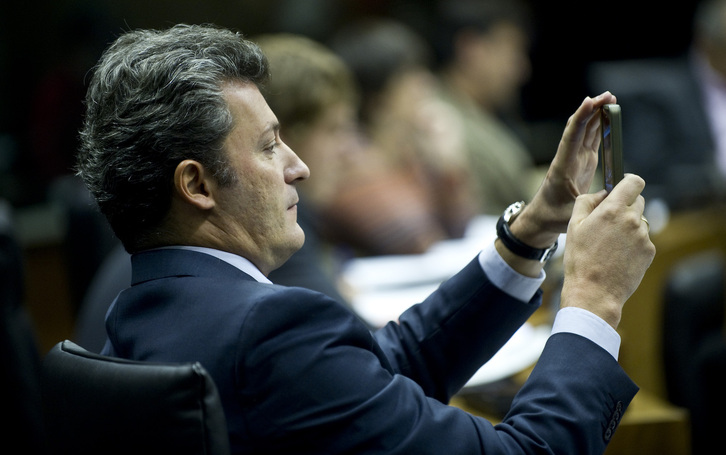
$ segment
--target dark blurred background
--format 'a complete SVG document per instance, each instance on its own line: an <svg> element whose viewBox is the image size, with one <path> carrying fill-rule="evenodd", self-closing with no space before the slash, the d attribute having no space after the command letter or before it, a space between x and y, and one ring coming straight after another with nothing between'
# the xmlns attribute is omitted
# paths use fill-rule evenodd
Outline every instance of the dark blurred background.
<svg viewBox="0 0 726 455"><path fill-rule="evenodd" d="M29 2L1 2L0 15L0 196L19 207L43 200L48 180L67 167L75 145L75 134L81 113L84 76L107 43L124 30L136 28L163 28L175 23L214 23L239 30L248 35L282 30L302 33L323 41L339 26L350 19L364 14L389 15L405 21L425 33L430 22L431 0L126 0L38 0ZM536 23L536 35L532 53L533 75L524 91L522 111L526 120L564 122L566 117L587 93L585 73L588 64L594 61L678 55L687 48L691 31L690 21L697 1L671 2L667 4L653 0L611 0L607 2L587 2L572 0L545 2L530 0Z"/></svg>

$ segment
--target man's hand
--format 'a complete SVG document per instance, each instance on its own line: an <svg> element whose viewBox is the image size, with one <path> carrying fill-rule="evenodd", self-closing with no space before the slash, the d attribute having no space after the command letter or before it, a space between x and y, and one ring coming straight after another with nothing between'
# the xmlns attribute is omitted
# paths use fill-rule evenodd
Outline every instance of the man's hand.
<svg viewBox="0 0 726 455"><path fill-rule="evenodd" d="M544 248L552 245L560 233L565 232L577 197L588 192L597 168L600 139L599 129L600 123L599 109L605 104L616 103L616 98L608 91L594 98L586 98L568 121L554 158L541 186L531 201L513 224L512 231L517 238L534 248Z"/></svg>
<svg viewBox="0 0 726 455"><path fill-rule="evenodd" d="M564 281L560 307L574 306L588 310L599 316L614 328L618 327L624 303L638 287L655 254L655 248L648 235L648 226L641 218L644 207L644 198L640 195L646 183L636 175L629 174L608 194L603 190L595 194L582 195L577 198L567 232L567 243L564 258Z"/></svg>

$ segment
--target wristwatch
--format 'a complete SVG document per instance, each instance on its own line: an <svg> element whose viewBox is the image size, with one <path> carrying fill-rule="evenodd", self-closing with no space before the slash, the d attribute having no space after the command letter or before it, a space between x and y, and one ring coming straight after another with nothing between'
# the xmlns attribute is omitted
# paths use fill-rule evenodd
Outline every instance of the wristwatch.
<svg viewBox="0 0 726 455"><path fill-rule="evenodd" d="M540 249L531 247L515 237L510 230L510 225L522 211L525 206L525 202L521 201L512 204L507 208L499 219L496 226L497 235L504 245L508 249L513 253L524 258L538 261L544 264L554 254L558 247L558 241L548 248Z"/></svg>

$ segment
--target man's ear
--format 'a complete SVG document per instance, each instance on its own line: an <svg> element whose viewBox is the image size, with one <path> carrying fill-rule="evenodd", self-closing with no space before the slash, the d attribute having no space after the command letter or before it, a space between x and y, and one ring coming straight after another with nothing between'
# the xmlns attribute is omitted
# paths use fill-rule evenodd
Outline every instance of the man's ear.
<svg viewBox="0 0 726 455"><path fill-rule="evenodd" d="M216 183L213 179L210 174L199 162L192 160L184 160L177 165L174 175L174 186L176 194L185 202L190 204L202 210L209 210L215 206L214 191L216 188Z"/></svg>

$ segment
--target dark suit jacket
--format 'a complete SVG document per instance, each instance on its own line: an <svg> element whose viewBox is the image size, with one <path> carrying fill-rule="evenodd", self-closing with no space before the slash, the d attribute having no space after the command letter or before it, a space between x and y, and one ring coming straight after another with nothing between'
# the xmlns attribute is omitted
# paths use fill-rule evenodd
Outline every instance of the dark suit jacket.
<svg viewBox="0 0 726 455"><path fill-rule="evenodd" d="M529 381L515 399L510 414L496 430L489 422L444 404L534 311L542 299L539 294L527 304L507 296L488 281L476 259L421 304L406 311L399 320L373 334L347 308L322 294L306 289L259 283L231 265L206 254L181 250L156 250L133 255L133 286L121 293L108 315L107 328L112 348L103 353L134 359L154 361L200 361L211 373L222 395L234 453L299 453L322 454L355 453L415 454L438 453L526 453L548 446L554 453L571 454L601 453L637 388L608 353L585 338L570 334L553 335Z"/></svg>

